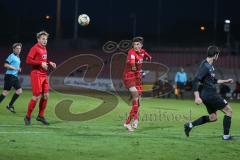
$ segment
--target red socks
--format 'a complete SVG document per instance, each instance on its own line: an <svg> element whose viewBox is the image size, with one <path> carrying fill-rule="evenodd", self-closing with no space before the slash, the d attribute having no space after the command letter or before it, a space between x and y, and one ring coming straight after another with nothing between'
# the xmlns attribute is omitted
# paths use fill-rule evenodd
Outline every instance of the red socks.
<svg viewBox="0 0 240 160"><path fill-rule="evenodd" d="M34 108L35 108L36 102L35 100L31 99L28 105L28 110L26 116L28 118L32 117L31 116L31 114Z"/></svg>
<svg viewBox="0 0 240 160"><path fill-rule="evenodd" d="M41 98L39 104L39 115L40 117L44 117L44 113L47 103L48 100L43 98ZM32 99L31 99L28 105L28 110L26 116L27 118L31 118L31 114L34 109L36 105L36 101Z"/></svg>
<svg viewBox="0 0 240 160"><path fill-rule="evenodd" d="M40 117L44 117L44 115L45 111L44 113L47 103L48 99L41 98L39 104L39 115Z"/></svg>
<svg viewBox="0 0 240 160"><path fill-rule="evenodd" d="M133 103L132 108L126 121L126 124L130 124L130 123L133 117L135 119L133 120L138 120L138 111L139 107L138 98L137 100L133 100Z"/></svg>

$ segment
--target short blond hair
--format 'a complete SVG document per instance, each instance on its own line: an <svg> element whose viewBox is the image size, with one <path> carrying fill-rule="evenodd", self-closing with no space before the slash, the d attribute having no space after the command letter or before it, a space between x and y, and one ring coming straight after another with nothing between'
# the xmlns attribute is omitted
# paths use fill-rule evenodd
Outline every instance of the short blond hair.
<svg viewBox="0 0 240 160"><path fill-rule="evenodd" d="M46 31L41 31L39 32L38 32L36 36L37 36L37 40L38 39L43 35L47 36L48 39L49 35Z"/></svg>

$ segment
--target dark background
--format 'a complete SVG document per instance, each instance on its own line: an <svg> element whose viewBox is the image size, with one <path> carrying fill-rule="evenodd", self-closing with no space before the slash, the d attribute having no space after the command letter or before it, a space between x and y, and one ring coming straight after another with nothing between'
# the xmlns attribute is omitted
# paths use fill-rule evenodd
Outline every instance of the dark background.
<svg viewBox="0 0 240 160"><path fill-rule="evenodd" d="M78 0L78 15L84 13L88 14L91 19L90 25L86 27L78 26L78 38L92 38L105 41L112 40L130 39L136 35L144 36L147 42L165 45L179 45L190 44L197 45L213 43L224 45L226 41L226 34L223 29L225 19L231 19L231 43L237 43L240 38L239 30L240 26L240 18L238 13L240 2L236 0L163 0L120 0ZM32 41L36 33L41 30L45 30L49 32L52 39L56 39L56 24L57 0L0 0L0 16L1 20L0 31L0 41L1 45L8 45L16 41L27 42ZM70 39L74 37L75 9L76 0L61 0L61 18L60 39ZM199 28L202 26L206 27L204 31ZM50 16L50 19L46 19L46 16ZM134 27L134 21L136 21L136 25Z"/></svg>

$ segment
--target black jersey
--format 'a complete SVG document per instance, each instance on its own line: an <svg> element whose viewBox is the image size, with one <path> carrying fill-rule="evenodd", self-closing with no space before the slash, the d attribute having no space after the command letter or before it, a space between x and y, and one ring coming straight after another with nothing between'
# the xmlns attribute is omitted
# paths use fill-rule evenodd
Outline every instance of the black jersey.
<svg viewBox="0 0 240 160"><path fill-rule="evenodd" d="M209 64L207 60L204 60L200 65L198 70L193 81L193 91L198 91L198 83L201 82L202 84L202 89L201 93L203 94L207 94L216 93L217 91L216 85L217 81L217 79L215 77L215 70L213 66L214 65Z"/></svg>

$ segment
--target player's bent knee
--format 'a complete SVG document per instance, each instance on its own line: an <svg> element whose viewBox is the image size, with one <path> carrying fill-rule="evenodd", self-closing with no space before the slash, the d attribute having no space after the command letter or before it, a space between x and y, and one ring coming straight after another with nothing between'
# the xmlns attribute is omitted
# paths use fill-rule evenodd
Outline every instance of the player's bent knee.
<svg viewBox="0 0 240 160"><path fill-rule="evenodd" d="M18 89L17 91L16 89L16 94L20 95L21 93L22 95L22 89Z"/></svg>
<svg viewBox="0 0 240 160"><path fill-rule="evenodd" d="M133 87L129 88L129 90L130 91L133 98L134 99L138 98L139 94L138 93L138 89L137 91L136 87Z"/></svg>
<svg viewBox="0 0 240 160"><path fill-rule="evenodd" d="M138 92L137 88L134 86L132 87L130 87L129 90L131 92Z"/></svg>
<svg viewBox="0 0 240 160"><path fill-rule="evenodd" d="M32 96L32 100L37 101L37 97L36 96Z"/></svg>
<svg viewBox="0 0 240 160"><path fill-rule="evenodd" d="M134 100L140 99L139 98L139 97L138 93L133 93L132 96Z"/></svg>
<svg viewBox="0 0 240 160"><path fill-rule="evenodd" d="M8 94L8 91L6 90L5 90L1 93L5 96L9 95Z"/></svg>
<svg viewBox="0 0 240 160"><path fill-rule="evenodd" d="M43 98L47 100L49 97L49 93L44 93Z"/></svg>
<svg viewBox="0 0 240 160"><path fill-rule="evenodd" d="M215 113L213 113L209 115L210 122L211 120L212 122L217 120L217 114Z"/></svg>
<svg viewBox="0 0 240 160"><path fill-rule="evenodd" d="M34 96L31 98L35 101L37 101L42 97L40 96Z"/></svg>
<svg viewBox="0 0 240 160"><path fill-rule="evenodd" d="M233 111L231 107L229 107L229 113L232 117L232 113Z"/></svg>
<svg viewBox="0 0 240 160"><path fill-rule="evenodd" d="M226 114L227 116L231 117L232 115L232 109L231 109L227 111Z"/></svg>
<svg viewBox="0 0 240 160"><path fill-rule="evenodd" d="M209 117L210 121L213 122L217 121L217 115L215 114L211 114Z"/></svg>
<svg viewBox="0 0 240 160"><path fill-rule="evenodd" d="M223 110L225 114L226 115L230 117L232 116L232 109L229 105L227 106L223 109Z"/></svg>

